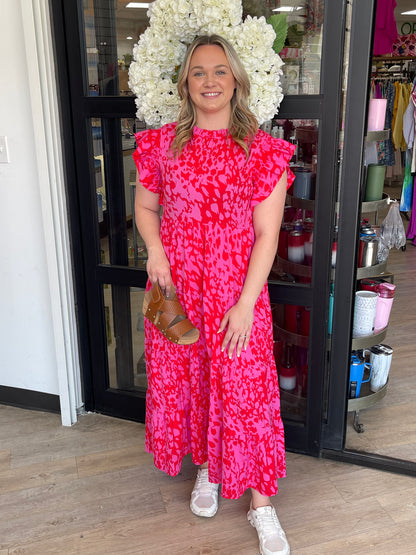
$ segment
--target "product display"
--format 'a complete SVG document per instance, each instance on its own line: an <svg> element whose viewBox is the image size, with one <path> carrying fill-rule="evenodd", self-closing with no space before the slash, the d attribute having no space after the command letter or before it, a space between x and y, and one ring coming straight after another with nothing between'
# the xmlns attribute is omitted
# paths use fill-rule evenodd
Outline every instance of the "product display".
<svg viewBox="0 0 416 555"><path fill-rule="evenodd" d="M383 194L384 182L386 171L386 166L382 164L368 164L367 175L365 194L365 202L373 201L377 201L382 199Z"/></svg>
<svg viewBox="0 0 416 555"><path fill-rule="evenodd" d="M370 362L372 366L372 372L370 386L371 391L376 392L386 385L391 365L392 359L393 349L386 345L381 344L375 345L370 349Z"/></svg>
<svg viewBox="0 0 416 555"><path fill-rule="evenodd" d="M393 302L395 290L396 286L392 284L388 283L382 283L377 288L378 296L376 308L376 314L374 327L375 327L374 333L378 333L388 325L389 320Z"/></svg>
<svg viewBox="0 0 416 555"><path fill-rule="evenodd" d="M370 291L357 291L355 295L354 315L353 324L353 337L359 337L371 335L374 331L374 326L376 314L376 308L378 296L378 293Z"/></svg>
<svg viewBox="0 0 416 555"><path fill-rule="evenodd" d="M368 122L367 129L369 131L380 131L384 129L385 120L387 104L387 99L378 99L372 98L369 102Z"/></svg>
<svg viewBox="0 0 416 555"><path fill-rule="evenodd" d="M370 381L372 373L372 368L371 364L365 362L364 354L357 352L353 352L351 359L350 372L350 376L349 397L352 398L360 397L361 385ZM369 370L369 374L368 378L364 379L365 370Z"/></svg>
<svg viewBox="0 0 416 555"><path fill-rule="evenodd" d="M293 193L295 197L305 199L313 199L313 192L312 188L313 182L313 173L305 168L299 168L294 170L295 178L293 185Z"/></svg>

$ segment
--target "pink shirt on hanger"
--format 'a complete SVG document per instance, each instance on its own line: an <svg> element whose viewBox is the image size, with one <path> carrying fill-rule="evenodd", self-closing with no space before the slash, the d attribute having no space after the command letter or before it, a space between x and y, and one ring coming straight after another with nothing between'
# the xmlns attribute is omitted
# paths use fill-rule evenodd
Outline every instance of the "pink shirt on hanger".
<svg viewBox="0 0 416 555"><path fill-rule="evenodd" d="M378 0L376 12L376 26L375 30L373 54L374 56L388 54L393 51L393 44L398 36L396 21L394 15L394 10L396 6L396 0Z"/></svg>

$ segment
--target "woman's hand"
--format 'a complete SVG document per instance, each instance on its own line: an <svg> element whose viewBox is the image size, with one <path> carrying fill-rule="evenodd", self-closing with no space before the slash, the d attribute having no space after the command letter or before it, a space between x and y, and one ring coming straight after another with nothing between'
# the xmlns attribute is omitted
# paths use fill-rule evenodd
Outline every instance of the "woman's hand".
<svg viewBox="0 0 416 555"><path fill-rule="evenodd" d="M162 247L153 247L148 250L147 271L150 280L154 285L157 281L163 292L168 298L172 289L172 281L170 265L166 255Z"/></svg>
<svg viewBox="0 0 416 555"><path fill-rule="evenodd" d="M221 349L223 351L227 350L228 355L231 360L235 349L238 357L240 356L243 349L246 350L249 343L254 317L254 308L252 305L243 303L240 299L232 308L227 311L222 320L218 332L219 334L227 328Z"/></svg>

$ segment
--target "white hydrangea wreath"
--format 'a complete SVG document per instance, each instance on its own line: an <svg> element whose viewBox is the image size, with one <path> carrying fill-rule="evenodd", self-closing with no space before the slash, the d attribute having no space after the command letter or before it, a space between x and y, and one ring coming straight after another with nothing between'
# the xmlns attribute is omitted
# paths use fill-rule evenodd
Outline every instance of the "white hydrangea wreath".
<svg viewBox="0 0 416 555"><path fill-rule="evenodd" d="M133 49L133 61L129 69L129 87L136 96L137 118L145 121L148 126L155 127L176 121L180 102L177 90L176 79L178 69L183 61L187 46L197 36L205 34L218 34L227 39L234 47L250 78L251 86L249 105L260 124L272 119L276 113L283 97L280 82L282 60L272 47L276 36L272 26L262 17L258 18L249 16L242 22L242 0L156 0L150 4L149 13L150 24Z"/></svg>

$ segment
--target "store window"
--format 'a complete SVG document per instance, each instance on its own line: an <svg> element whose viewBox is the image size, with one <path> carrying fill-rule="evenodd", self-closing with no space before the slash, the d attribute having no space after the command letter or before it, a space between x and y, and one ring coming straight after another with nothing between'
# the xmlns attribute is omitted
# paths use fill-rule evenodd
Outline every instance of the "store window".
<svg viewBox="0 0 416 555"><path fill-rule="evenodd" d="M88 74L87 79L87 95L92 96L121 95L119 96L132 95L128 85L128 70L132 57L132 50L140 35L148 25L148 3L136 3L123 0L84 0L84 23ZM139 7L128 7L128 4L139 4Z"/></svg>
<svg viewBox="0 0 416 555"><path fill-rule="evenodd" d="M147 13L150 2L145 3L129 2L125 0L84 0L83 7L86 49L87 87L89 96L123 95L132 95L128 85L128 69L132 59L133 46L147 27L149 22ZM324 17L324 0L288 0L283 3L278 0L255 3L243 2L243 9L252 16L269 16L278 13L287 13L288 35L280 56L285 63L283 67L282 86L284 95L311 95L320 93L320 78L322 43L322 33Z"/></svg>
<svg viewBox="0 0 416 555"><path fill-rule="evenodd" d="M287 194L284 215L279 236L278 250L269 280L297 283L310 284L311 280L313 259L314 217L316 182L317 175L319 124L318 120L288 120L274 119L272 133L296 145L297 149L290 164L291 169L295 175L295 179Z"/></svg>
<svg viewBox="0 0 416 555"><path fill-rule="evenodd" d="M301 424L305 424L306 416L309 366L308 359L310 324L311 307L288 304L272 304L273 322L274 354L278 374L281 400L281 409L283 417Z"/></svg>
<svg viewBox="0 0 416 555"><path fill-rule="evenodd" d="M114 179L108 179L107 174L106 159L103 153L109 151L106 136L106 120L99 118L91 118L91 127L93 142L93 161L95 177L97 212L97 223L99 227L100 247L100 259L102 264L107 264L114 260L118 263L144 269L147 255L144 243L138 232L134 222L134 204L136 184L136 168L132 157L135 147L135 132L144 129L144 124L136 119L132 118L123 118L119 119L120 131L121 154L123 169L123 181L121 190ZM125 217L124 234L126 239L122 253L118 252L120 248L119 242L111 242L109 231L114 212L120 206L113 206L112 199L114 195L124 199L124 208Z"/></svg>
<svg viewBox="0 0 416 555"><path fill-rule="evenodd" d="M324 15L324 0L292 1L279 3L289 10L287 14L288 33L285 45L280 55L285 63L283 70L282 88L285 95L315 95L320 93L322 38Z"/></svg>

